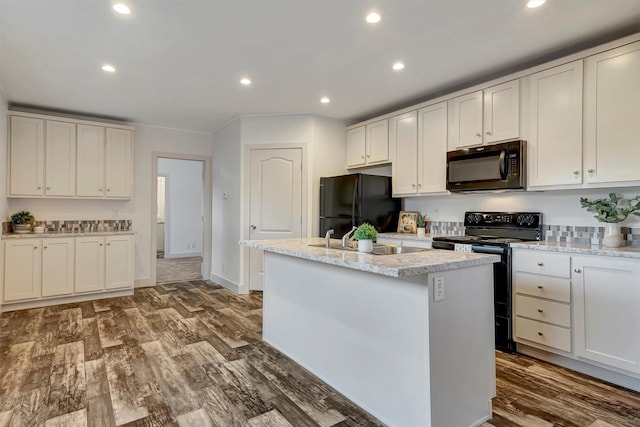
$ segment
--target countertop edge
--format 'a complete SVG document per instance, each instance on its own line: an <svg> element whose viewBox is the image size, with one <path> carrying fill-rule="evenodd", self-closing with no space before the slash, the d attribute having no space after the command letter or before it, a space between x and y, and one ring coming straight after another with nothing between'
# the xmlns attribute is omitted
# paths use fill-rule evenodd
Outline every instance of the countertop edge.
<svg viewBox="0 0 640 427"><path fill-rule="evenodd" d="M35 239L46 238L53 238L76 237L106 236L121 235L134 235L138 233L133 230L124 230L122 231L106 231L86 232L64 233L33 233L35 232L21 234L13 233L1 234L0 240L28 239L29 238Z"/></svg>
<svg viewBox="0 0 640 427"><path fill-rule="evenodd" d="M576 244L561 242L541 242L533 241L531 242L526 242L512 243L510 247L515 248L526 249L542 251L588 255L609 256L614 257L636 259L640 259L640 248L627 247L613 248L608 248L603 246L595 245Z"/></svg>

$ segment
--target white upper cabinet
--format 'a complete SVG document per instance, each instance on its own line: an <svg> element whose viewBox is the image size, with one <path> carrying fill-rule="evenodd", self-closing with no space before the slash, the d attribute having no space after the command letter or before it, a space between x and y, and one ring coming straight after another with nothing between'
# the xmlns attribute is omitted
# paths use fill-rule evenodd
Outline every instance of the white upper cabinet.
<svg viewBox="0 0 640 427"><path fill-rule="evenodd" d="M520 138L520 118L519 114L520 96L520 84L519 80L513 80L484 90L484 143L490 143Z"/></svg>
<svg viewBox="0 0 640 427"><path fill-rule="evenodd" d="M388 119L378 121L352 129L347 132L347 167L352 168L377 165L389 163L390 159Z"/></svg>
<svg viewBox="0 0 640 427"><path fill-rule="evenodd" d="M81 197L100 197L104 196L104 138L105 131L103 127L90 125L77 125L77 195Z"/></svg>
<svg viewBox="0 0 640 427"><path fill-rule="evenodd" d="M528 173L529 187L562 186L577 186L582 184L582 107L583 61L579 60L534 74L530 76L528 153L529 161L529 169Z"/></svg>
<svg viewBox="0 0 640 427"><path fill-rule="evenodd" d="M46 120L46 145L45 180L46 184L45 191L45 195L50 196L75 196L76 174L76 125L73 123Z"/></svg>
<svg viewBox="0 0 640 427"><path fill-rule="evenodd" d="M640 41L622 47L604 52L587 58L585 62L585 146L584 160L585 182L590 184L601 183L626 183L630 185L640 185L640 166L638 162L640 158Z"/></svg>
<svg viewBox="0 0 640 427"><path fill-rule="evenodd" d="M418 112L418 192L423 195L428 194L441 194L446 193L446 161L448 128L447 115L447 101L422 108Z"/></svg>
<svg viewBox="0 0 640 427"><path fill-rule="evenodd" d="M449 151L519 138L520 134L520 89L519 80L513 80L449 100L449 124L448 147Z"/></svg>
<svg viewBox="0 0 640 427"><path fill-rule="evenodd" d="M418 191L417 182L418 164L417 160L418 140L417 111L406 113L390 118L390 144L392 148L392 191L394 196L411 195L415 195Z"/></svg>
<svg viewBox="0 0 640 427"><path fill-rule="evenodd" d="M448 125L447 120L447 102L440 103L425 107L419 110L396 116L390 119L390 143L392 155L392 174L393 196L402 196L440 194L446 194L446 161Z"/></svg>
<svg viewBox="0 0 640 427"><path fill-rule="evenodd" d="M448 144L449 151L457 150L468 147L482 145L483 143L483 91L481 90L449 100L449 110L450 128Z"/></svg>
<svg viewBox="0 0 640 427"><path fill-rule="evenodd" d="M9 169L8 196L43 196L44 190L44 120L18 116L10 116Z"/></svg>
<svg viewBox="0 0 640 427"><path fill-rule="evenodd" d="M124 129L106 128L106 140L105 151L106 189L105 196L108 198L132 198L132 174L133 170L132 159L132 131Z"/></svg>

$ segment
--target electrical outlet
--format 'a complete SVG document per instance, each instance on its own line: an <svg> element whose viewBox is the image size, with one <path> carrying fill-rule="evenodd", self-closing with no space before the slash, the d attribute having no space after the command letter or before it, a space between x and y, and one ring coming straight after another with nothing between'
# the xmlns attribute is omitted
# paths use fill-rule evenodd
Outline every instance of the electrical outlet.
<svg viewBox="0 0 640 427"><path fill-rule="evenodd" d="M433 292L434 298L434 302L444 301L445 297L445 281L444 277L435 277L434 280L434 288Z"/></svg>

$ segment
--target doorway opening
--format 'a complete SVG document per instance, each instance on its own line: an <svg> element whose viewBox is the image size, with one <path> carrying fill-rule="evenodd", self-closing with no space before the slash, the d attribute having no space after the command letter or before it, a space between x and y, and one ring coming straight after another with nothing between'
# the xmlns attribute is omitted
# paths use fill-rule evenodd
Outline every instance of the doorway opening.
<svg viewBox="0 0 640 427"><path fill-rule="evenodd" d="M153 284L173 283L207 278L210 270L211 231L211 207L210 158L172 154L154 153L153 189L152 251L153 256L151 277Z"/></svg>

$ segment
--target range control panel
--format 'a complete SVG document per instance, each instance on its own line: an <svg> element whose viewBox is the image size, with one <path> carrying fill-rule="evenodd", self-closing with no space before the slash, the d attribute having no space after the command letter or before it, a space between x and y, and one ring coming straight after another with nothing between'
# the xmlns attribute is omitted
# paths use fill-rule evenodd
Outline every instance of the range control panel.
<svg viewBox="0 0 640 427"><path fill-rule="evenodd" d="M465 227L479 227L502 228L530 228L534 229L541 226L542 214L538 212L478 212L466 212L464 223Z"/></svg>

